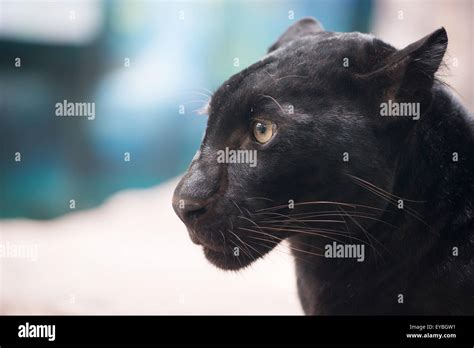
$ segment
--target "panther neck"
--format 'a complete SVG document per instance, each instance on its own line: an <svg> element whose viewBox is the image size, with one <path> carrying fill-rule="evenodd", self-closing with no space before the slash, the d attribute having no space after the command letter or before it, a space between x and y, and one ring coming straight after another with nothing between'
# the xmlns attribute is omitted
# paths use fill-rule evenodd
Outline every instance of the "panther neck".
<svg viewBox="0 0 474 348"><path fill-rule="evenodd" d="M451 220L459 218L459 214L466 214L466 209L474 208L474 119L468 112L451 94L444 86L437 84L433 89L433 103L430 110L415 126L400 148L399 159L394 189L401 197L411 197L424 201L423 205L417 205L421 212L429 219L435 218Z"/></svg>

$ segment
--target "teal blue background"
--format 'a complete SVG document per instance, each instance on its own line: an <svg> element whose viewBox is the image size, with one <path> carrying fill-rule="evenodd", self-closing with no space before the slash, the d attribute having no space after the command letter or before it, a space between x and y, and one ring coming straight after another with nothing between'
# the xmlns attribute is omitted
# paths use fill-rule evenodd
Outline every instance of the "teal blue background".
<svg viewBox="0 0 474 348"><path fill-rule="evenodd" d="M192 112L205 104L207 90L214 91L225 79L261 58L269 47L286 28L299 18L313 15L330 31L368 31L372 5L368 0L328 0L324 1L209 1L187 2L125 1L107 1L102 3L103 23L93 42L81 45L39 43L10 39L0 39L0 84L1 88L0 109L1 122L0 129L0 218L25 217L40 219L52 218L69 212L69 199L75 199L77 209L87 209L98 205L114 192L128 188L147 188L183 173L198 147L206 124L206 117ZM64 101L95 102L96 119L92 121L81 118L56 118L54 104ZM22 57L22 69L14 68L14 57ZM124 152L131 152L131 162L123 161ZM14 162L15 152L21 152L22 162ZM289 10L294 11L295 20L287 19ZM125 58L130 58L130 68L123 67ZM185 115L179 113L179 105L185 105ZM239 58L240 67L233 66L235 56ZM184 20L179 19L179 11L184 11Z"/></svg>

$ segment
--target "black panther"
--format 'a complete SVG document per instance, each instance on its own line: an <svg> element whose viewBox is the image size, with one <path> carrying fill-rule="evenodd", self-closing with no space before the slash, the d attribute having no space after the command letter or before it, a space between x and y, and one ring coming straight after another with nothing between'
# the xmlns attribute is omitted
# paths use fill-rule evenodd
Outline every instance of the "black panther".
<svg viewBox="0 0 474 348"><path fill-rule="evenodd" d="M173 207L188 229L192 241L202 246L207 259L221 269L237 270L247 266L270 251L282 241L287 239L295 259L299 297L305 313L327 315L474 314L474 119L436 75L442 65L448 42L446 30L441 28L400 50L370 35L355 32L347 33L327 32L315 19L305 18L292 25L270 48L266 56L226 81L213 95L209 104L207 129L200 148L174 193ZM218 153L227 149L256 151L256 165L234 160L217 161ZM355 259L354 250L365 252Z"/></svg>

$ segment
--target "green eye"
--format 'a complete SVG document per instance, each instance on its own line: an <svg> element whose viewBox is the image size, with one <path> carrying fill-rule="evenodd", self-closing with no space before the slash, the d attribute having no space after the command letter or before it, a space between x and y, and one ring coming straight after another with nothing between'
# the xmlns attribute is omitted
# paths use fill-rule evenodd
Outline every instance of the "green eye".
<svg viewBox="0 0 474 348"><path fill-rule="evenodd" d="M266 120L256 120L253 124L253 134L255 138L259 143L264 144L268 142L272 137L274 133L275 124L270 121Z"/></svg>

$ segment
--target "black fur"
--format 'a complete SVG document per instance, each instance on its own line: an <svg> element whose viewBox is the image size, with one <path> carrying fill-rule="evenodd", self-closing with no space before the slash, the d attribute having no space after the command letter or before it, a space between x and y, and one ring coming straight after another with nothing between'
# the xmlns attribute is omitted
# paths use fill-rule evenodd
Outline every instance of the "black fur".
<svg viewBox="0 0 474 348"><path fill-rule="evenodd" d="M247 266L270 250L283 239L289 240L295 256L299 295L306 314L474 314L474 120L436 76L447 46L447 33L440 29L400 51L366 34L325 32L315 20L307 18L296 23L273 46L262 60L230 78L215 92L210 105L208 127L200 149L201 153L192 163L176 189L172 205L187 226L192 240L203 246L206 257L219 268L234 270ZM368 246L364 263L349 259L334 259L316 256L333 238L345 243L362 241ZM421 115L419 121L408 117L380 117L380 104L389 100L421 103ZM258 166L216 163L216 152L224 148L258 150ZM252 119L269 119L277 125L275 136L262 146L252 136ZM242 251L238 257L232 254L236 246ZM404 209L398 209L399 199L403 199ZM343 161L343 153L349 154L349 162ZM287 206L290 200L295 202L294 208ZM458 161L453 161L454 152L458 153ZM459 255L452 255L456 246Z"/></svg>

